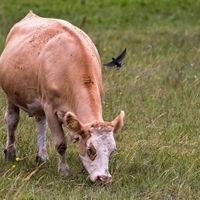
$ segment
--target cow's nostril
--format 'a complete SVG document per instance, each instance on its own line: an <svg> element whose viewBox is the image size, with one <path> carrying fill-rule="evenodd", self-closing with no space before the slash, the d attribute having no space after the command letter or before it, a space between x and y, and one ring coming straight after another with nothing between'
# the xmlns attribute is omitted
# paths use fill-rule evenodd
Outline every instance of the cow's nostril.
<svg viewBox="0 0 200 200"><path fill-rule="evenodd" d="M106 176L108 175L102 175L97 177L98 181L102 183L106 183L111 179L111 175Z"/></svg>

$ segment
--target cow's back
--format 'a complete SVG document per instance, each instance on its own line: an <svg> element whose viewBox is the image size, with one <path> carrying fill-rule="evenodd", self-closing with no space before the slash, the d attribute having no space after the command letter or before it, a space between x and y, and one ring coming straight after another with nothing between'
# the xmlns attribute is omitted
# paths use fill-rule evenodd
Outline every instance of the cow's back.
<svg viewBox="0 0 200 200"><path fill-rule="evenodd" d="M34 101L39 110L41 109L40 104L43 104L50 100L55 108L59 104L61 109L66 106L63 102L70 93L72 98L78 95L83 101L86 96L91 94L93 95L90 99L90 104L99 104L101 97L102 90L101 79L101 68L100 61L97 50L87 35L79 29L67 22L62 20L42 18L30 12L27 16L15 25L11 30L7 38L5 48L0 59L0 82L3 89L7 95L13 102L26 110L28 105L34 106ZM68 99L68 103L71 107L70 109L76 112L78 102L76 102L76 109L74 106L73 108L74 98Z"/></svg>

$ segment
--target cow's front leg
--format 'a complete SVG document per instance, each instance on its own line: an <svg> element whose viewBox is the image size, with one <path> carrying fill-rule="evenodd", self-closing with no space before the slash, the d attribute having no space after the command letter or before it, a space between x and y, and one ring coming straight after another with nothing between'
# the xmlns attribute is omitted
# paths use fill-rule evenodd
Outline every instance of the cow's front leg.
<svg viewBox="0 0 200 200"><path fill-rule="evenodd" d="M59 155L59 160L58 171L60 174L64 174L69 175L70 173L70 171L65 157L66 155L67 143L67 139L62 128L62 123L58 121L58 119L54 112L50 112L51 110L52 109L47 109L45 113L47 118L48 124L49 127L52 133L53 134L55 147Z"/></svg>
<svg viewBox="0 0 200 200"><path fill-rule="evenodd" d="M14 160L16 156L15 136L15 131L17 127L19 120L19 108L17 107L8 100L10 99L7 99L7 102L5 116L5 121L7 132L7 142L5 150L4 148L5 157L9 160Z"/></svg>
<svg viewBox="0 0 200 200"><path fill-rule="evenodd" d="M43 162L48 160L48 156L46 148L46 137L47 125L47 121L45 116L43 117L36 117L36 129L38 145L38 151L36 159L37 162Z"/></svg>
<svg viewBox="0 0 200 200"><path fill-rule="evenodd" d="M70 173L70 171L68 165L66 161L66 157L67 141L66 137L62 129L62 125L56 120L57 121L56 125L54 122L53 128L52 126L51 130L53 134L54 138L55 149L56 148L59 155L59 160L58 171L59 173L69 175ZM57 127L54 126L57 125Z"/></svg>

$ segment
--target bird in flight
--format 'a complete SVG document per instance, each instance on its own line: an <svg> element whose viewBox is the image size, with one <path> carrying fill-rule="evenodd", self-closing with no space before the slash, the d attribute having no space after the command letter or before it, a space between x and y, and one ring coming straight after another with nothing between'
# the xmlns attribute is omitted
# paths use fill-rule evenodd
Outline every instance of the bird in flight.
<svg viewBox="0 0 200 200"><path fill-rule="evenodd" d="M126 49L124 49L124 51L116 58L112 58L112 61L106 64L103 65L109 67L116 66L117 69L120 69L123 65L123 63L121 63L122 59L125 57L126 53Z"/></svg>

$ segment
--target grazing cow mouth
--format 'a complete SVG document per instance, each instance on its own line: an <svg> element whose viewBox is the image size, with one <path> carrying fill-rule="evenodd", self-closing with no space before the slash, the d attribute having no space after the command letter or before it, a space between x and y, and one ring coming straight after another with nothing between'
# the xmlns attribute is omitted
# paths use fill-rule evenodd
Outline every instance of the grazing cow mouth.
<svg viewBox="0 0 200 200"><path fill-rule="evenodd" d="M110 175L101 175L97 176L96 180L94 181L104 184L106 184L110 182L112 178L113 177L109 174Z"/></svg>
<svg viewBox="0 0 200 200"><path fill-rule="evenodd" d="M99 182L103 184L109 183L110 182L112 177L111 176L107 176L103 175L102 176L98 176L97 178L97 182Z"/></svg>

